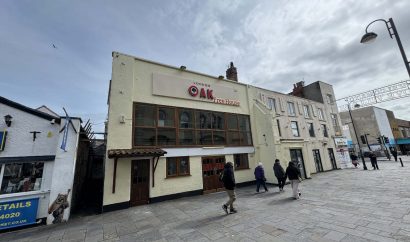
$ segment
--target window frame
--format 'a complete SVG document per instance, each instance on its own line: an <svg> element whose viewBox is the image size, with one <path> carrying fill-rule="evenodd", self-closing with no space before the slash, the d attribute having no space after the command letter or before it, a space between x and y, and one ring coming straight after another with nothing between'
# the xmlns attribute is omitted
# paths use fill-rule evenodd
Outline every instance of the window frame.
<svg viewBox="0 0 410 242"><path fill-rule="evenodd" d="M142 103L138 102L134 102L133 107L132 136L132 148L145 147L195 147L218 146L236 147L253 146L252 131L251 126L250 115L198 109L160 105ZM155 126L136 125L137 110L140 106L149 106L153 108L156 115L154 118ZM173 114L173 126L159 126L159 113L161 108L166 109L171 109ZM160 144L159 134L166 130L172 130L172 133L175 133L175 142L173 137L171 137L172 144ZM189 127L181 127L181 116L185 110L192 115ZM199 113L205 113L211 120L205 124L205 127L198 126L197 121ZM153 133L152 138L141 136L141 137L146 139L140 139L141 143L137 144L136 139L137 139L136 135L138 131L144 134L144 132L149 132ZM180 140L181 134L184 130L192 135L193 142L191 139L187 139L188 143ZM236 127L228 127L228 119L232 121L232 116L236 122ZM205 136L210 136L202 145L200 139L203 132L205 133ZM244 121L246 123L246 127L242 127L240 121ZM238 142L231 142L229 141L232 136ZM214 121L213 119L217 120L221 119L220 122ZM168 137L167 135L163 137Z"/></svg>
<svg viewBox="0 0 410 242"><path fill-rule="evenodd" d="M234 161L234 169L237 170L241 170L250 169L249 166L249 162L248 153L238 153L240 154L235 154L233 155ZM239 158L241 161L241 165L242 163L246 163L247 164L243 165L237 167L236 162L237 160L235 159Z"/></svg>
<svg viewBox="0 0 410 242"><path fill-rule="evenodd" d="M6 163L0 164L0 197L4 195L17 194L23 194L29 192L38 192L42 190L43 189L44 181L44 174L46 163L45 161L32 161L28 162L22 161L23 162L18 162ZM30 187L33 186L32 190L22 191L11 192L7 193L7 192L3 193L2 190L4 180L6 171L6 166L9 165L21 165L21 167L19 173L23 173L22 170L26 164L31 164L31 168L34 168L34 167L39 164L43 164L41 168L36 168L37 170L41 170L41 176L39 177L32 177L32 175L28 177L23 174L22 179L15 183L15 186L16 184L18 191L22 185L24 190L25 183L24 180L29 177L30 184ZM40 179L39 182L37 189L35 189L37 179ZM30 181L31 179L35 179L34 184ZM31 169L30 172L31 174L33 173L34 169ZM9 186L5 186L6 190L6 192ZM9 184L10 182L10 178L8 182Z"/></svg>
<svg viewBox="0 0 410 242"><path fill-rule="evenodd" d="M292 136L295 137L300 137L300 133L297 121L291 121L290 124L291 129L292 133ZM295 124L296 125L296 129L295 130L293 126L292 128L292 124ZM296 130L297 132L297 136L295 135L293 131Z"/></svg>
<svg viewBox="0 0 410 242"><path fill-rule="evenodd" d="M182 177L191 176L190 171L190 161L189 156L182 156L178 157L166 157L166 168L165 170L166 174L166 178L171 178ZM188 164L188 173L180 174L180 167L181 159L183 158L187 158ZM176 174L174 175L169 175L168 172L168 163L169 163L171 159L175 159L176 165Z"/></svg>
<svg viewBox="0 0 410 242"><path fill-rule="evenodd" d="M316 137L315 134L314 128L314 124L312 123L307 123L308 125L308 130L310 137Z"/></svg>
<svg viewBox="0 0 410 242"><path fill-rule="evenodd" d="M275 111L275 113L277 112L276 109L277 111L276 106L276 102L275 98L272 98L268 97L268 105L269 109Z"/></svg>
<svg viewBox="0 0 410 242"><path fill-rule="evenodd" d="M324 114L322 109L320 108L318 108L318 119L320 120L324 120Z"/></svg>
<svg viewBox="0 0 410 242"><path fill-rule="evenodd" d="M322 132L323 136L328 138L329 136L327 131L327 127L326 124L321 124Z"/></svg>
<svg viewBox="0 0 410 242"><path fill-rule="evenodd" d="M309 106L307 105L303 105L303 107L304 117L310 119L311 118Z"/></svg>
<svg viewBox="0 0 410 242"><path fill-rule="evenodd" d="M293 102L286 102L288 103L287 107L288 105L288 115L291 116L296 116L296 112L295 105ZM291 112L292 110L293 112L293 113Z"/></svg>

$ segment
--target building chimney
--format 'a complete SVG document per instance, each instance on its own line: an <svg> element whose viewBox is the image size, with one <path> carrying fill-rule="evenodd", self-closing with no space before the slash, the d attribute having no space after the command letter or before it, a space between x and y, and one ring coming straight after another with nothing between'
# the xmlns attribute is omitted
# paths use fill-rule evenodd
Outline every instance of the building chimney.
<svg viewBox="0 0 410 242"><path fill-rule="evenodd" d="M304 85L304 81L300 81L293 85L293 90L290 94L294 96L303 97L304 97L303 91Z"/></svg>
<svg viewBox="0 0 410 242"><path fill-rule="evenodd" d="M230 66L226 71L226 78L230 80L238 82L237 70L234 66L233 62L230 62Z"/></svg>

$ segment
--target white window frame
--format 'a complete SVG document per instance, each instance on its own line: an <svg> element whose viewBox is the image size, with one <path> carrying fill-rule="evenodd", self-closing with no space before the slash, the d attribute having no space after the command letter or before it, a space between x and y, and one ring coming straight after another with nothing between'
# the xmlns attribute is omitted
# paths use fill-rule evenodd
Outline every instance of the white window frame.
<svg viewBox="0 0 410 242"><path fill-rule="evenodd" d="M309 106L307 105L303 105L304 117L306 118L310 118L311 116L310 115Z"/></svg>
<svg viewBox="0 0 410 242"><path fill-rule="evenodd" d="M319 120L324 120L323 110L320 108L318 108L318 116Z"/></svg>
<svg viewBox="0 0 410 242"><path fill-rule="evenodd" d="M295 104L292 102L288 102L288 112L289 116L296 116Z"/></svg>
<svg viewBox="0 0 410 242"><path fill-rule="evenodd" d="M269 109L275 111L276 113L276 100L273 98L269 98L267 99L268 101L268 105Z"/></svg>
<svg viewBox="0 0 410 242"><path fill-rule="evenodd" d="M290 126L292 133L293 137L300 137L300 134L298 125L297 121L291 121ZM292 126L292 124L295 124L296 125L296 129L295 130ZM296 130L297 131L297 135L294 135L296 134L292 131Z"/></svg>

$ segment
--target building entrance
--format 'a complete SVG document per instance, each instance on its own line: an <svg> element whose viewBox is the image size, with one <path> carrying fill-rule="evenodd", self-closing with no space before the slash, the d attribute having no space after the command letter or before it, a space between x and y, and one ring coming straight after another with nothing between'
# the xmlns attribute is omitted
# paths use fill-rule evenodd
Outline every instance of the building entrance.
<svg viewBox="0 0 410 242"><path fill-rule="evenodd" d="M313 151L313 155L316 168L317 173L318 172L322 172L323 171L323 167L322 165L320 153L318 149L314 149Z"/></svg>
<svg viewBox="0 0 410 242"><path fill-rule="evenodd" d="M293 161L297 162L297 166L300 170L301 175L303 179L306 179L306 174L305 169L303 156L302 151L302 149L290 149L291 162L292 161Z"/></svg>
<svg viewBox="0 0 410 242"><path fill-rule="evenodd" d="M203 181L203 190L204 194L206 193L210 193L220 191L224 189L223 183L219 180L219 176L221 172L223 172L224 167L225 163L225 159L224 155L219 157L202 157L202 161Z"/></svg>
<svg viewBox="0 0 410 242"><path fill-rule="evenodd" d="M150 162L149 158L144 160L132 160L131 179L131 194L130 205L133 206L145 204L149 203L149 174L150 168L149 166Z"/></svg>
<svg viewBox="0 0 410 242"><path fill-rule="evenodd" d="M332 169L337 169L336 159L335 158L334 153L332 148L328 148L329 159L330 159L332 165Z"/></svg>

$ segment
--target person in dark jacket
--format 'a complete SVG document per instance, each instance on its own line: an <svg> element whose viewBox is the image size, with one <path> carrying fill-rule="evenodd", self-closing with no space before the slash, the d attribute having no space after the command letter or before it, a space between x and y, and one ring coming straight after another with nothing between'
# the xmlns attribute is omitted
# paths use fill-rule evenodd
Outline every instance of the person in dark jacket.
<svg viewBox="0 0 410 242"><path fill-rule="evenodd" d="M280 163L279 159L276 159L273 168L276 179L277 177L279 189L280 191L284 191L283 190L286 180L286 175L284 170Z"/></svg>
<svg viewBox="0 0 410 242"><path fill-rule="evenodd" d="M257 192L259 192L260 185L263 185L266 193L268 190L266 186L266 179L264 171L263 165L260 161L258 165L255 169L254 172L254 173L257 185L256 193Z"/></svg>
<svg viewBox="0 0 410 242"><path fill-rule="evenodd" d="M227 162L224 167L223 175L222 180L223 183L227 193L229 197L229 200L222 207L224 211L228 214L228 205L230 209L230 213L235 213L238 211L234 208L233 204L236 199L235 188L236 185L235 180L233 166L232 162Z"/></svg>
<svg viewBox="0 0 410 242"><path fill-rule="evenodd" d="M398 155L397 150L393 148L391 151L392 154L396 162L397 162Z"/></svg>
<svg viewBox="0 0 410 242"><path fill-rule="evenodd" d="M369 156L370 156L370 160L374 170L377 170L375 169L379 170L379 167L378 166L376 154L373 152L371 152Z"/></svg>
<svg viewBox="0 0 410 242"><path fill-rule="evenodd" d="M299 169L296 165L294 161L290 161L288 166L286 170L286 175L289 179L290 180L293 192L294 199L299 199L301 194L298 188L299 184L301 180L301 174Z"/></svg>

